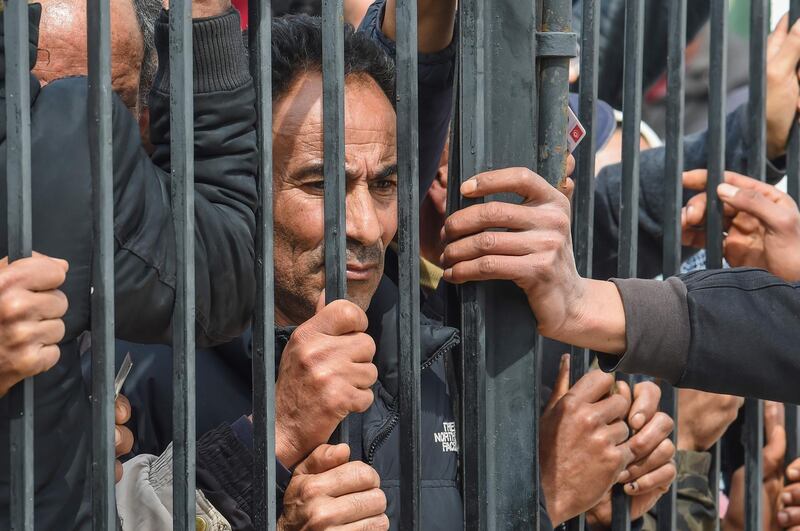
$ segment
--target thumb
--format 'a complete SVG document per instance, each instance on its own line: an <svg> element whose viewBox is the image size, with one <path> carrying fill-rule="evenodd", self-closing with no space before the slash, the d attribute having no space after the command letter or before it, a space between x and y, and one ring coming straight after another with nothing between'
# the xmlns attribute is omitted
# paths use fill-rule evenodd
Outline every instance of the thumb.
<svg viewBox="0 0 800 531"><path fill-rule="evenodd" d="M563 354L560 361L559 370L551 396L546 409L550 409L568 392L570 385L570 354Z"/></svg>
<svg viewBox="0 0 800 531"><path fill-rule="evenodd" d="M786 450L786 433L783 420L783 405L775 402L764 402L764 427L766 435L766 444L763 449L764 478L780 474Z"/></svg>
<svg viewBox="0 0 800 531"><path fill-rule="evenodd" d="M296 466L294 473L295 475L300 474L319 474L340 466L348 462L350 455L350 447L346 444L332 445L326 444L322 444L315 449L308 457Z"/></svg>
<svg viewBox="0 0 800 531"><path fill-rule="evenodd" d="M705 191L708 177L708 170L704 169L698 169L684 172L682 178L683 187L689 190L698 191Z"/></svg>

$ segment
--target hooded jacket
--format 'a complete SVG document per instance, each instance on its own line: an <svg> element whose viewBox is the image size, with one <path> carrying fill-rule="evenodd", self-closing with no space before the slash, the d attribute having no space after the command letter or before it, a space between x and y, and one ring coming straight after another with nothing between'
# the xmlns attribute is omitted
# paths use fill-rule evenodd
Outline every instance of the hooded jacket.
<svg viewBox="0 0 800 531"><path fill-rule="evenodd" d="M90 298L93 254L92 189L88 135L88 88L86 78L78 77L56 81L42 88L31 75L31 121L33 248L38 252L68 260L71 269L62 288L70 306L65 318L66 332L57 366L35 378L35 432L34 451L35 525L37 529L86 529L90 527L88 474L90 463L91 410L80 369L77 336L90 328ZM238 335L248 324L254 304L253 237L254 228L256 152L254 93L246 63L237 14L232 12L193 23L194 71L195 220L196 322L198 343L224 342ZM170 342L177 261L170 192L168 20L163 12L156 29L159 69L150 98L151 140L156 147L152 160L142 148L138 124L118 97L114 96L112 123L114 206L114 246L117 336L143 342ZM9 529L9 460L0 458L0 529ZM6 167L5 75L1 76L0 114L0 167ZM0 400L0 456L8 456L8 397ZM0 234L7 233L6 186L0 183ZM30 6L31 36L37 35L40 5ZM9 254L4 237L0 241L0 257ZM35 58L35 38L30 53Z"/></svg>

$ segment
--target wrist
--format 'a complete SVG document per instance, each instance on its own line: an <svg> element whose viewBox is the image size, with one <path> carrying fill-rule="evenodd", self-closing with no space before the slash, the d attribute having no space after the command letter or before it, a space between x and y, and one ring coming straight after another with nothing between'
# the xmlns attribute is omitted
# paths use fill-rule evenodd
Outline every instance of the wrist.
<svg viewBox="0 0 800 531"><path fill-rule="evenodd" d="M289 434L276 423L275 452L276 457L284 467L291 470L305 458L306 454L294 443L297 439Z"/></svg>
<svg viewBox="0 0 800 531"><path fill-rule="evenodd" d="M559 341L609 354L623 354L626 348L625 317L621 296L615 285L611 282L580 278L573 291L566 301L564 321L558 329L548 336Z"/></svg>

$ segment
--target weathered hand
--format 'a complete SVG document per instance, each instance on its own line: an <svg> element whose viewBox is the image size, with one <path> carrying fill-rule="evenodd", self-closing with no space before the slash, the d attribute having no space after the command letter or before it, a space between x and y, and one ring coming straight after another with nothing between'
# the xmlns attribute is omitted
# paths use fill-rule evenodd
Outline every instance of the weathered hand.
<svg viewBox="0 0 800 531"><path fill-rule="evenodd" d="M678 449L697 452L707 451L719 440L728 428L736 419L740 409L744 402L743 398L734 396L714 394L688 389L679 389L678 394L678 401L680 414L678 418Z"/></svg>
<svg viewBox="0 0 800 531"><path fill-rule="evenodd" d="M360 461L349 462L350 450L346 443L334 446L323 444L318 447L303 461L296 468L284 496L283 513L278 522L278 530L283 531L310 531L334 529L343 531L376 530L389 530L389 521L385 513L387 503L385 495L380 488L380 477L372 467Z"/></svg>
<svg viewBox="0 0 800 531"><path fill-rule="evenodd" d="M673 428L673 420L665 414L657 411L661 393L659 387L651 382L643 382L634 386L634 400L628 415L628 423L635 433L626 443L633 455L633 461L619 476L617 482L624 484L624 490L631 498L630 517L634 520L639 518L652 508L661 496L666 492L676 476L677 471L673 461L675 448L669 436ZM607 490L601 501L589 510L587 518L592 528L607 529L611 524L611 491Z"/></svg>
<svg viewBox="0 0 800 531"><path fill-rule="evenodd" d="M15 261L9 265L7 257L0 260L0 396L4 396L12 386L26 378L34 376L50 369L56 364L60 356L58 344L64 337L65 327L62 319L68 308L67 298L58 288L64 283L68 269L68 262L35 253L33 257Z"/></svg>
<svg viewBox="0 0 800 531"><path fill-rule="evenodd" d="M651 382L643 382L634 386L634 399L628 421L635 434L626 442L634 455L634 462L620 475L619 482L625 484L625 491L630 495L641 495L654 492L658 494L655 500L666 490L677 473L673 460L675 453L675 447L669 436L675 427L673 419L658 409L661 392L658 386Z"/></svg>
<svg viewBox="0 0 800 531"><path fill-rule="evenodd" d="M116 457L120 457L129 453L132 451L134 440L132 432L125 424L130 420L131 412L131 405L127 398L123 395L119 395L116 400L115 405L115 453ZM123 473L123 467L121 461L115 460L115 471L116 483L121 480Z"/></svg>
<svg viewBox="0 0 800 531"><path fill-rule="evenodd" d="M510 168L476 175L462 184L461 191L466 198L475 199L498 193L515 193L523 198L522 205L494 201L472 205L454 213L445 221L444 236L447 244L441 260L445 268L444 279L452 283L500 279L513 281L524 291L537 318L540 332L551 337L570 320L574 301L580 297L584 285L577 272L573 256L570 229L570 203L566 196L532 171L524 168ZM500 233L494 229L508 229Z"/></svg>
<svg viewBox="0 0 800 531"><path fill-rule="evenodd" d="M784 409L782 404L773 402L764 402L764 428L766 436L766 444L763 449L763 480L761 492L762 498L763 515L762 530L776 531L782 528L778 520L781 509L781 501L780 494L783 486L784 460L786 449L786 433L784 425ZM726 531L736 531L744 529L744 499L745 495L744 474L744 467L740 467L734 473L731 480L729 508L724 518L722 527Z"/></svg>
<svg viewBox="0 0 800 531"><path fill-rule="evenodd" d="M283 353L276 385L276 452L282 464L290 468L307 456L312 450L327 441L338 424L350 413L366 411L374 401L371 386L377 381L377 368L372 362L375 351L375 342L365 332L368 323L366 315L357 305L345 300L338 300L319 310L316 315L295 330Z"/></svg>
<svg viewBox="0 0 800 531"><path fill-rule="evenodd" d="M778 513L777 518L778 522L782 528L792 531L800 531L800 459L796 459L787 467L785 475L789 482L781 491L779 503L781 507Z"/></svg>
<svg viewBox="0 0 800 531"><path fill-rule="evenodd" d="M767 57L766 80L767 87L766 108L767 140L767 155L771 160L785 154L791 127L795 118L795 111L800 108L800 85L798 81L797 65L800 60L800 23L795 23L789 31L788 12L781 20L772 34L767 39Z"/></svg>
<svg viewBox="0 0 800 531"><path fill-rule="evenodd" d="M549 516L555 525L586 511L598 502L632 460L634 456L626 441L629 431L624 419L628 415L630 406L630 390L626 384L620 383L618 394L609 395L614 385L614 377L598 370L590 372L569 389L569 356L563 356L558 378L549 402L540 419L540 455L542 486Z"/></svg>
<svg viewBox="0 0 800 531"><path fill-rule="evenodd" d="M788 281L800 281L800 209L791 197L770 185L751 178L726 171L725 182L719 186L717 192L724 205L725 226L729 232L724 241L725 257L731 265L763 268ZM705 222L706 195L702 193L691 199L684 209L683 223L684 233L684 245L704 243L703 229L696 228ZM705 169L684 173L684 184L687 188L697 190L704 189L707 176Z"/></svg>

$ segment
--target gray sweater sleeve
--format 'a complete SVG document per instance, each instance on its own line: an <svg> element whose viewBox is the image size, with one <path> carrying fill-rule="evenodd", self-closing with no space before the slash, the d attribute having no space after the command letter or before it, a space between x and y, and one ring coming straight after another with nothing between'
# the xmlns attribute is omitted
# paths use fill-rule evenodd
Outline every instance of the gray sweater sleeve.
<svg viewBox="0 0 800 531"><path fill-rule="evenodd" d="M621 357L598 355L603 370L618 370L663 378L678 386L712 392L794 403L800 403L800 386L797 382L800 366L800 283L788 283L762 270L741 268L737 269L701 271L665 281L633 280L613 280L621 294L625 311L628 351Z"/></svg>

